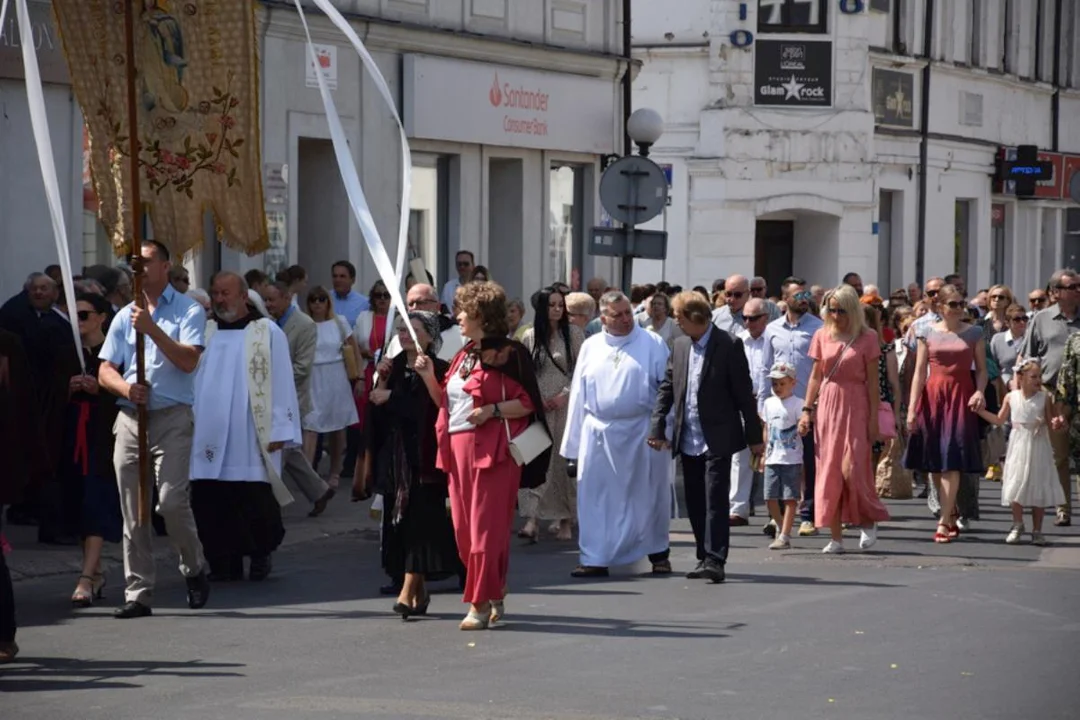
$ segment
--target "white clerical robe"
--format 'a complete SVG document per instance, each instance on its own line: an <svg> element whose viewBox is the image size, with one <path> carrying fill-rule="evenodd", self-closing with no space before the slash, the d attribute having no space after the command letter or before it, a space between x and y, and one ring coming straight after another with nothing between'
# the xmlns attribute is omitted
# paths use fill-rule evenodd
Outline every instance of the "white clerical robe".
<svg viewBox="0 0 1080 720"><path fill-rule="evenodd" d="M634 563L644 557L668 549L671 508L670 454L653 450L647 446L651 416L660 382L664 378L669 351L662 338L635 325L630 335L619 337L603 332L588 338L582 346L571 385L566 429L562 440L561 455L578 461L578 506L581 565L605 567Z"/></svg>
<svg viewBox="0 0 1080 720"><path fill-rule="evenodd" d="M192 480L244 481L273 483L267 472L259 442L249 396L249 376L251 359L246 344L247 330L218 330L207 345L195 379L194 426L190 472ZM267 386L270 391L271 409L267 444L275 441L298 446L302 441L299 411L287 339L283 331L272 321L260 319L269 336L270 365ZM277 479L281 472L281 450L267 454Z"/></svg>

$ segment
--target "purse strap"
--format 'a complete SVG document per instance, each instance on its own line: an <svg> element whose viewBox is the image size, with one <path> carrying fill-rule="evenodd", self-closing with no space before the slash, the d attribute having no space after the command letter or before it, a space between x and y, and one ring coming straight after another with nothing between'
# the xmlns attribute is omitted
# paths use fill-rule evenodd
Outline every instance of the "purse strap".
<svg viewBox="0 0 1080 720"><path fill-rule="evenodd" d="M842 361L843 356L846 352L852 346L856 339L854 336L852 339L848 341L837 356L836 361L831 369L825 377L821 385L823 385L832 379L832 378L836 373Z"/></svg>
<svg viewBox="0 0 1080 720"><path fill-rule="evenodd" d="M508 419L504 415L502 418L504 425L508 442L508 444L512 442L511 432L509 426ZM502 401L506 402L506 397L505 378L501 378L502 394Z"/></svg>

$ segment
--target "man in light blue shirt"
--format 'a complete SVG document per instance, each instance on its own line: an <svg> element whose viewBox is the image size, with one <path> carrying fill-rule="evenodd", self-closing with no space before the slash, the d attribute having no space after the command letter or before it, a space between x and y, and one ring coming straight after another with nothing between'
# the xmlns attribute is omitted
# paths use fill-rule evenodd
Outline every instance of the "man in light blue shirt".
<svg viewBox="0 0 1080 720"><path fill-rule="evenodd" d="M814 334L824 326L823 321L810 311L812 295L801 278L790 277L786 279L782 288L784 300L788 308L786 314L768 324L765 330L759 376L760 388L772 387L766 375L774 364L781 363L796 367L795 396L806 397L806 389L815 361L808 355ZM814 524L815 450L812 432L804 437L803 448L805 486L804 501L801 512L800 536L810 536L818 534Z"/></svg>
<svg viewBox="0 0 1080 720"><path fill-rule="evenodd" d="M335 263L332 267L332 283L333 287L332 300L334 313L346 319L349 327L354 327L358 317L361 313L370 309L370 303L368 297L352 289L356 279L356 268L351 262L343 260Z"/></svg>
<svg viewBox="0 0 1080 720"><path fill-rule="evenodd" d="M123 554L127 584L124 604L114 612L116 618L127 619L150 616L156 574L150 522L139 523L140 459L136 405L147 406L148 471L158 493L157 512L163 517L170 541L180 554L180 571L186 577L188 606L194 610L207 604L210 588L202 549L189 501L190 462L193 428L194 376L204 344L206 316L200 304L176 291L169 283L170 258L168 248L156 241L143 241L140 251L143 259L145 310L131 303L120 310L112 322L99 355L102 361L98 378L101 386L119 397L120 412L115 423L114 463L118 480L124 524ZM136 333L142 333L145 358L145 383L137 383L136 352Z"/></svg>

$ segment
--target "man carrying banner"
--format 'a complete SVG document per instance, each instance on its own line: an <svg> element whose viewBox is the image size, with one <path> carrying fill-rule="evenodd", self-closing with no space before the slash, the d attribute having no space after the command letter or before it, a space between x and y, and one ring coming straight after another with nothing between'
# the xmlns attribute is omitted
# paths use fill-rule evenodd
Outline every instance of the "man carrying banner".
<svg viewBox="0 0 1080 720"><path fill-rule="evenodd" d="M238 274L221 271L212 282L212 301L218 329L209 343L195 382L195 426L191 460L192 502L214 581L242 580L244 556L251 557L249 578L254 581L264 580L271 572L271 555L285 535L280 506L293 500L280 478L282 448L301 445L300 418L287 337L273 320L259 316L249 305L246 281Z"/></svg>
<svg viewBox="0 0 1080 720"><path fill-rule="evenodd" d="M210 589L201 545L189 501L189 464L192 440L194 377L204 342L206 316L200 304L176 291L169 283L170 255L165 245L149 240L142 242L144 311L132 303L120 310L112 322L100 355L99 384L120 398L120 411L114 429L116 436L114 459L120 489L124 526L123 546L126 582L125 603L115 611L116 618L125 619L150 616L155 576L151 525L139 523L139 467L137 405L146 405L150 472L158 490L158 513L163 516L170 541L180 555L180 570L187 580L187 603L194 610L206 605ZM144 385L136 382L136 332L144 335L146 376Z"/></svg>

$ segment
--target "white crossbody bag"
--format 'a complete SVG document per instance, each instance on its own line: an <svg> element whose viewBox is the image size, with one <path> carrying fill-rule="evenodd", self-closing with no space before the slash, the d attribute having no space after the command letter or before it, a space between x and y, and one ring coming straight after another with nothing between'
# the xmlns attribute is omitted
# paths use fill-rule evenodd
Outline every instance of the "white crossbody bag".
<svg viewBox="0 0 1080 720"><path fill-rule="evenodd" d="M552 441L543 423L539 421L533 421L524 432L515 437L511 437L508 420L504 417L503 419L508 441L510 454L518 466L524 466L529 464L545 451L552 446ZM503 403L506 401L505 381L502 386Z"/></svg>

